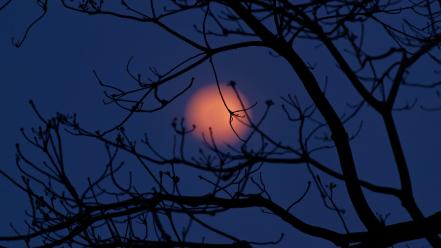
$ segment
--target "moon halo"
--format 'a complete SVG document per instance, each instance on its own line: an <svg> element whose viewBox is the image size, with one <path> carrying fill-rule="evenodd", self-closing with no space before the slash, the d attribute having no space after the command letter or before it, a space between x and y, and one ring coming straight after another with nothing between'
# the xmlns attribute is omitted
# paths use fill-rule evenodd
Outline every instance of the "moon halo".
<svg viewBox="0 0 441 248"><path fill-rule="evenodd" d="M187 124L196 125L196 129L193 133L197 138L210 140L210 129L211 127L213 137L217 144L224 143L232 144L240 140L237 136L242 137L249 129L246 125L240 122L248 123L244 108L249 107L248 102L243 94L236 90L240 97L240 101L232 87L221 85L220 89L222 93L222 98L216 84L210 84L199 89L192 95L187 105L185 113ZM228 109L235 113L232 119ZM250 115L249 110L246 110L248 115Z"/></svg>

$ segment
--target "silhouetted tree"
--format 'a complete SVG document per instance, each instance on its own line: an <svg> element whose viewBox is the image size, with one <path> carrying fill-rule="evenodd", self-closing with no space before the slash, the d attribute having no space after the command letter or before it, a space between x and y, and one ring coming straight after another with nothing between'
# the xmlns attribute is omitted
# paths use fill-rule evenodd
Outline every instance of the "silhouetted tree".
<svg viewBox="0 0 441 248"><path fill-rule="evenodd" d="M105 90L106 101L126 111L126 117L109 129L97 131L84 128L75 115L60 114L48 119L31 101L31 106L41 122L41 126L22 133L27 142L46 157L43 163L29 159L18 144L16 162L22 178L17 179L0 170L2 175L25 193L29 199L29 221L25 223L25 229L17 228L14 236L0 237L4 243L22 241L25 245L51 247L66 245L90 247L249 247L261 245L278 245L283 238L265 237L243 238L240 233L230 233L227 224L215 228L216 221L235 209L257 209L290 226L292 231L326 240L338 247L387 247L410 240L425 239L434 247L441 247L441 211L430 215L424 214L416 202L407 159L393 115L394 111L411 111L417 103L397 103L400 90L406 86L416 98L419 91L435 91L440 84L430 67L424 73L433 73L433 82L422 82L413 75L424 72L412 70L421 59L435 68L440 65L441 22L441 2L428 0L418 1L357 1L329 0L318 1L256 0L189 0L151 1L60 0L65 9L89 15L105 16L155 25L190 47L194 54L163 73L153 69L148 78L132 71L129 60L127 71L135 83L132 88L121 88L103 81L96 72L96 79ZM201 64L209 64L219 86L219 76L213 59L219 54L249 47L261 47L288 64L296 75L292 81L305 87L303 93L281 96L281 104L270 100L237 110L228 109L232 122L241 121L253 131L245 135L238 135L239 146L221 146L209 135L205 136L205 147L196 155L187 153L186 137L195 130L177 119L171 124L176 136L173 153L155 149L154 140L132 138L125 129L126 122L134 116L163 110L192 87L193 79L167 99L163 94L163 87L173 81L182 80ZM368 108L374 111L384 125L399 179L399 187L381 185L360 179L352 141L357 139L362 111ZM85 137L85 143L91 138L104 144L108 159L100 177L87 179L88 186L82 189L68 176L62 138L66 134ZM288 188L283 200L273 197L270 181L265 181L265 167L280 166L305 167L311 182L297 184L297 188L305 188L304 193L294 197ZM311 193L310 187L317 190L325 208L339 221L330 226L325 223L310 223L292 209ZM324 58L316 63L326 63L347 85L327 81L295 46L305 40L323 50ZM366 195L380 195L398 200L409 217L388 225L384 216L376 214L374 202L367 200ZM279 106L290 123L292 129L284 131L294 137L288 142L279 140L263 127L269 113ZM142 165L150 186L141 186L127 174L119 175L125 164L121 162L125 158ZM194 32L177 30L170 25L175 17L183 14L200 17L201 22L194 24ZM47 0L38 0L42 15L30 24L22 38L13 40L16 46L21 46L32 29L50 10ZM344 108L336 107L350 100L325 94L326 87L340 87L344 95L354 89L355 100ZM338 204L349 201L361 224L348 224L344 209ZM198 186L197 193L181 183L189 173L182 172L191 171L194 176L191 182ZM419 110L436 112L438 106L424 105ZM339 202L335 199L337 185L343 185L346 191L338 191ZM8 0L0 6L2 12L14 1ZM321 158L323 152L333 157L333 162ZM213 233L220 238L202 239L208 233ZM201 235L188 235L191 228L196 228ZM260 114L251 118L247 112L251 109ZM237 84L231 81L230 85L236 91ZM376 45L377 40L388 46Z"/></svg>

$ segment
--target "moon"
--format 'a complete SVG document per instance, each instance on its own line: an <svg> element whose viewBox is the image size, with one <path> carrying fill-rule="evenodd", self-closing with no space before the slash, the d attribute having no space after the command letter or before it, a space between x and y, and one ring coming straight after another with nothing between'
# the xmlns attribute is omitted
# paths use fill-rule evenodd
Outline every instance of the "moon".
<svg viewBox="0 0 441 248"><path fill-rule="evenodd" d="M242 138L244 134L246 134L249 128L244 124L242 122L248 123L243 107L232 87L220 86L220 90L225 101L225 105L222 99L216 84L212 84L198 89L191 97L187 105L185 116L188 124L196 126L196 130L193 133L197 138L202 140L205 135L206 140L210 140L210 128L212 129L212 133L216 144L227 143L234 143L239 141L237 135ZM244 95L238 91L241 100L244 106L249 107L248 102ZM233 112L238 111L230 123L230 114L226 106ZM250 111L248 109L246 114L250 115Z"/></svg>

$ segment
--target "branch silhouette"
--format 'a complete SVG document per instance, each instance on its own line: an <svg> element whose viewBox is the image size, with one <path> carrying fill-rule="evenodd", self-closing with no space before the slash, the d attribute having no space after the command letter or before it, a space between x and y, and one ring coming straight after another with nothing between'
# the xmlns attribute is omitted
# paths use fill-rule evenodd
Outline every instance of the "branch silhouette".
<svg viewBox="0 0 441 248"><path fill-rule="evenodd" d="M21 176L17 179L0 169L0 175L28 197L29 209L26 213L28 219L21 228L11 225L15 235L0 236L0 241L6 245L19 243L29 247L61 247L65 245L79 247L237 247L278 246L288 234L280 230L280 237L249 237L217 225L222 216L240 209L251 212L258 209L262 215L267 215L305 235L325 240L338 247L388 247L411 240L424 239L433 247L441 247L441 211L426 214L417 203L410 167L394 113L398 111L416 111L417 92L435 92L439 98L440 83L434 71L433 82L422 83L409 75L417 73L415 65L424 59L437 67L441 64L440 2L434 1L309 1L302 3L283 0L194 0L145 1L148 6L139 6L129 1L60 0L61 6L53 9L49 1L36 1L43 13L30 23L16 45L21 46L26 43L32 29L52 11L66 10L96 17L105 16L117 19L154 25L188 47L192 54L166 69L151 68L147 76L136 71L132 65L137 61L131 57L125 69L133 84L122 87L102 79L101 72L93 71L96 80L104 91L104 104L113 105L125 113L124 117L108 126L92 130L82 125L76 114L57 113L54 117L46 117L43 110L30 101L31 107L40 121L40 126L21 130L26 145L17 145L16 166ZM256 48L271 52L272 56L287 63L305 91L295 95L281 95L281 105L272 100L246 107L236 90L240 83L230 82L243 109L230 111L220 91L220 96L230 116L230 123L237 114L242 117L239 121L251 130L246 134L235 133L238 144L220 144L210 130L197 154L190 154L188 140L198 127L186 125L183 119L174 119L169 131L174 134L171 151L160 150L147 133L135 138L126 125L137 116L162 111L188 93L195 83L193 73L203 65L210 67L220 90L221 76L214 61L219 55L248 48ZM367 181L360 172L354 143L368 119L361 112L369 108L381 119L400 183L398 188ZM103 147L106 160L99 177L87 176L86 185L70 178L65 149L66 135L88 142L96 142ZM318 46L328 56L317 63L327 63L348 84L344 86L332 81L329 87L348 87L342 93L353 91L357 102L351 103L327 93L328 82L296 45L305 41ZM264 179L265 171L272 168L290 168L303 167L309 181L295 184L303 190L295 197L287 190L285 198L281 199L270 190L272 181ZM375 202L369 200L369 195L379 195L400 201L409 218L390 224L376 212ZM325 212L337 220L335 225L313 222L293 210L317 193ZM289 122L292 129L286 131L289 142L276 137L266 126L278 107L280 118ZM200 17L198 23L193 23L193 31L180 31L173 23L175 17L186 14ZM402 107L400 95L409 88L415 101ZM347 207L355 213L359 226L348 223ZM378 38L389 44L387 48L373 49ZM0 5L0 13L8 10L7 6L17 1L9 0ZM420 109L436 112L440 106L421 105ZM144 174L148 185L137 182L135 174ZM142 169L126 172L127 164L136 164ZM183 82L183 87L166 88L175 81ZM43 162L31 159L33 152L45 158ZM323 159L322 152L332 153L333 160ZM376 29L379 37L373 37L365 29ZM197 194L186 185L189 181L198 188ZM200 236L188 235L193 228L201 232ZM337 106L341 101L347 105L344 110ZM209 234L219 239L204 239Z"/></svg>

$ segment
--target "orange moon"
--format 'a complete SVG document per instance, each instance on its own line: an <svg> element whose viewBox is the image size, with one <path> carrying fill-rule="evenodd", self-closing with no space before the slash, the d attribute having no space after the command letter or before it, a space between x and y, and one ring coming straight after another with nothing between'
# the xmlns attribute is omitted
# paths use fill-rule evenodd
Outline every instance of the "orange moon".
<svg viewBox="0 0 441 248"><path fill-rule="evenodd" d="M247 132L248 127L239 121L247 122L245 115L243 108L232 87L228 86L221 86L220 88L225 102L223 102L217 86L215 83L201 88L191 96L186 109L186 119L188 124L192 125L196 125L196 130L192 133L202 140L204 135L207 140L210 141L210 134L209 129L212 128L213 136L217 144L228 143L233 143L239 140L234 132L234 131L241 137ZM240 111L236 113L240 117L235 117L234 116L230 126L230 114L225 106L225 103L231 111ZM240 97L245 107L249 107L248 103L243 94L239 92ZM234 128L233 132L231 126ZM250 114L248 109L247 113Z"/></svg>

